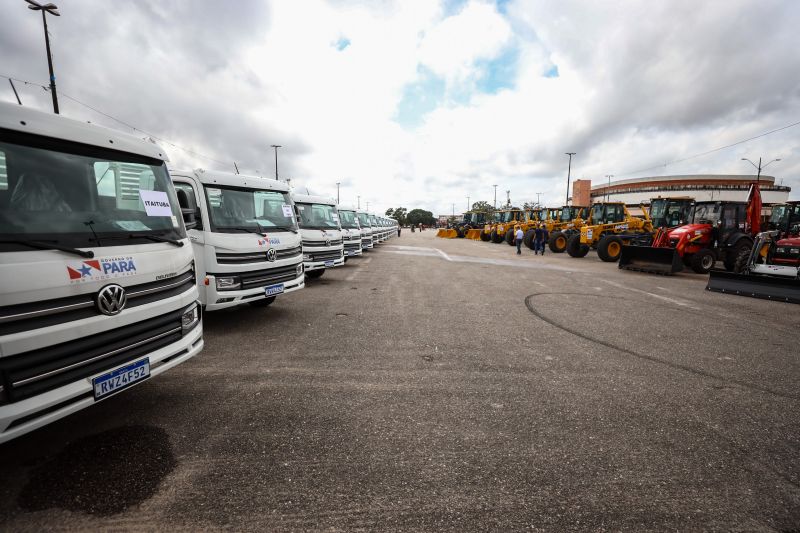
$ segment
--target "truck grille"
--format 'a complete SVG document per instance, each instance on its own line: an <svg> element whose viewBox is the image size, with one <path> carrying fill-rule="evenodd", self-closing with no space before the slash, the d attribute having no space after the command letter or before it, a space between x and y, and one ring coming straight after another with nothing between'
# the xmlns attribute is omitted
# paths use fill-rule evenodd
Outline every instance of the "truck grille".
<svg viewBox="0 0 800 533"><path fill-rule="evenodd" d="M331 239L329 243L323 240L303 240L301 244L305 247L323 247L336 246L342 244L342 239Z"/></svg>
<svg viewBox="0 0 800 533"><path fill-rule="evenodd" d="M291 266L249 272L240 274L241 284L241 289L249 289L257 287L264 287L268 285L284 282L292 281L298 277L297 270L297 265L289 265ZM225 276L223 273L221 276Z"/></svg>
<svg viewBox="0 0 800 533"><path fill-rule="evenodd" d="M267 262L266 251L260 252L238 253L223 253L219 252L216 254L217 264L248 264L262 262ZM281 250L276 250L276 259L284 259L296 256L302 252L300 246L289 249Z"/></svg>
<svg viewBox="0 0 800 533"><path fill-rule="evenodd" d="M60 344L0 359L0 379L9 402L14 402L40 394L136 359L179 340L181 336L181 316L185 310L180 309L169 313L130 325Z"/></svg>
<svg viewBox="0 0 800 533"><path fill-rule="evenodd" d="M336 251L321 252L310 254L310 258L308 261L314 262L318 261L337 260L343 257L341 250L334 250Z"/></svg>
<svg viewBox="0 0 800 533"><path fill-rule="evenodd" d="M344 246L344 250L348 251L352 250L353 251L358 250L362 247L360 242L354 242L352 243L345 243Z"/></svg>
<svg viewBox="0 0 800 533"><path fill-rule="evenodd" d="M94 301L96 291L76 296L36 302L0 307L0 335L4 335L46 327L100 315ZM176 276L152 282L126 286L127 302L126 309L135 307L184 293L195 285L195 270L191 268Z"/></svg>

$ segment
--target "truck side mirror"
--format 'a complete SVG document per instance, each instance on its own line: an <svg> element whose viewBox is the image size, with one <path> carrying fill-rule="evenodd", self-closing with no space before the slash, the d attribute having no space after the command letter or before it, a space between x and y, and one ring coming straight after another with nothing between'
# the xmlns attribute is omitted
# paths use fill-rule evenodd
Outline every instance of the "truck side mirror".
<svg viewBox="0 0 800 533"><path fill-rule="evenodd" d="M187 230L192 229L202 229L202 225L199 207L195 204L193 200L185 190L178 188L176 192L184 223Z"/></svg>

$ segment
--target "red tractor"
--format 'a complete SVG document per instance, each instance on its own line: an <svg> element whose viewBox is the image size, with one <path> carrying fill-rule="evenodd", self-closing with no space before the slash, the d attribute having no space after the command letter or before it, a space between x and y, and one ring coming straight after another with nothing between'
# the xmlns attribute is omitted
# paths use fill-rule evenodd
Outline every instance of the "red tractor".
<svg viewBox="0 0 800 533"><path fill-rule="evenodd" d="M705 274L710 271L718 260L723 261L726 271L739 271L744 267L753 246L753 237L759 232L761 204L758 188L754 183L748 202L707 201L695 203L689 215L689 223L673 229L660 229L654 237L652 246L623 246L618 268L669 275L680 271L687 265L695 272Z"/></svg>

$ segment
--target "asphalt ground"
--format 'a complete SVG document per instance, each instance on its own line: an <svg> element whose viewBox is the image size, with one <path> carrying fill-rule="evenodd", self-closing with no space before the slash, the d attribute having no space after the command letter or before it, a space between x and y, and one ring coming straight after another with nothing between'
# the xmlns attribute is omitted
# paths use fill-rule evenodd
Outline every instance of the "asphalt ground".
<svg viewBox="0 0 800 533"><path fill-rule="evenodd" d="M666 277L623 271L600 261L593 252L581 260L555 254L516 256L508 245L434 238L435 232L411 233L404 234L263 309L242 308L205 315L205 349L199 356L165 374L88 409L0 447L0 529L10 531L73 530L170 530L625 531L800 531L799 306L707 292L705 276L689 273Z"/></svg>

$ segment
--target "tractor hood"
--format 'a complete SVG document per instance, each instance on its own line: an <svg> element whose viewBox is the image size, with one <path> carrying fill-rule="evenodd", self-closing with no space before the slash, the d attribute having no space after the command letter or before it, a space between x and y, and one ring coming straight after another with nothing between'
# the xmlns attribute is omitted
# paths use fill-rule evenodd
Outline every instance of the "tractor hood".
<svg viewBox="0 0 800 533"><path fill-rule="evenodd" d="M669 237L672 239L677 239L688 233L690 238L691 237L711 232L712 228L711 224L688 224L679 227L669 232Z"/></svg>

